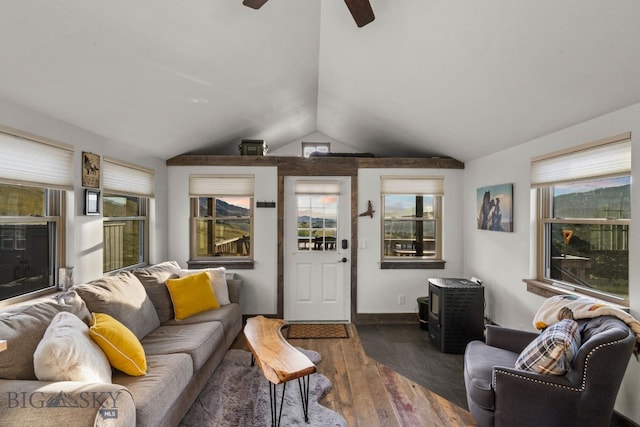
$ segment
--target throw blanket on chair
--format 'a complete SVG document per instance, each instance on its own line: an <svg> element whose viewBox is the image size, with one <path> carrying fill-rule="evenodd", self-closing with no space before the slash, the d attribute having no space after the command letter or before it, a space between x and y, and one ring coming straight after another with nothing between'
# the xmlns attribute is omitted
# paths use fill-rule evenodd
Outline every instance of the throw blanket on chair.
<svg viewBox="0 0 640 427"><path fill-rule="evenodd" d="M587 297L580 297L572 295L558 295L546 299L539 309L534 317L533 324L536 329L541 330L558 321L565 319L572 319L576 320L580 319L593 318L607 315L614 316L625 322L636 335L636 344L634 352L637 358L640 351L640 322L623 310L600 301Z"/></svg>

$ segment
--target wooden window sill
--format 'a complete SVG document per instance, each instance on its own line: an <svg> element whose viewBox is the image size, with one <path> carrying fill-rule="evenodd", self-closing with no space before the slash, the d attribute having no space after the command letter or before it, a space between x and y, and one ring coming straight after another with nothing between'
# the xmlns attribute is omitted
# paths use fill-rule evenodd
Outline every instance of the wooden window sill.
<svg viewBox="0 0 640 427"><path fill-rule="evenodd" d="M540 296L547 298L558 295L572 295L580 297L590 297L599 300L628 312L629 310L628 302L615 302L602 299L595 295L591 295L585 292L580 292L550 283L549 283L534 279L523 279L527 286L527 291Z"/></svg>
<svg viewBox="0 0 640 427"><path fill-rule="evenodd" d="M445 269L445 260L423 260L401 261L391 261L387 260L381 262L381 269Z"/></svg>
<svg viewBox="0 0 640 427"><path fill-rule="evenodd" d="M245 259L243 260L226 260L215 261L211 260L191 260L187 261L188 269L211 268L224 267L227 269L254 269L254 261Z"/></svg>

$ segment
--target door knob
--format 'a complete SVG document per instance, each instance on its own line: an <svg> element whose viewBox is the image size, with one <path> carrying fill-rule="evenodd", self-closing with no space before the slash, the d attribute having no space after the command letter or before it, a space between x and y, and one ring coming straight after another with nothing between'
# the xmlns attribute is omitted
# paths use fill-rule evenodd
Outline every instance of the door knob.
<svg viewBox="0 0 640 427"><path fill-rule="evenodd" d="M338 261L344 263L348 262L347 261L347 259L348 258L344 257L340 260Z"/></svg>

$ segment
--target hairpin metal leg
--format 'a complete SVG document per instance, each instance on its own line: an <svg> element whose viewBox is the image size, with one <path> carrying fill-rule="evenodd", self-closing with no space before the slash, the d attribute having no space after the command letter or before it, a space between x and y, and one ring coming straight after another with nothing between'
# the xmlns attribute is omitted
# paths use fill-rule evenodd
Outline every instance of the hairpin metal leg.
<svg viewBox="0 0 640 427"><path fill-rule="evenodd" d="M303 409L305 422L309 423L308 415L309 403L309 388L310 390L309 384L310 376L308 375L298 379L299 388L302 402Z"/></svg>
<svg viewBox="0 0 640 427"><path fill-rule="evenodd" d="M280 409L278 412L277 395L277 391L276 384L269 382L270 394L271 420L271 427L279 427L281 418L284 399L286 388L286 382L281 384L283 384L282 391L282 395L280 401Z"/></svg>

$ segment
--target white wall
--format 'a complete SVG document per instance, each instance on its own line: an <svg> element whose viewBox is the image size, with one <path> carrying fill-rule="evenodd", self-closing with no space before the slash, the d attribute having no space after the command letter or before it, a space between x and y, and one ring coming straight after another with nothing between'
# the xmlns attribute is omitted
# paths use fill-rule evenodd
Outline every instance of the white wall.
<svg viewBox="0 0 640 427"><path fill-rule="evenodd" d="M358 231L359 241L357 274L358 282L357 305L358 313L398 313L417 312L417 297L428 295L427 279L431 277L461 277L463 269L462 201L463 170L435 169L360 169L358 173L358 212L366 211L367 203L371 199L375 213L373 218L367 217L358 217ZM443 257L446 262L445 269L428 270L380 269L382 237L380 183L380 175L406 176L410 175L429 176L443 176L445 194L443 204ZM398 304L398 295L405 295L405 304Z"/></svg>
<svg viewBox="0 0 640 427"><path fill-rule="evenodd" d="M462 223L464 227L464 276L477 276L483 279L486 287L487 313L492 320L504 326L532 330L532 318L544 299L527 292L522 279L535 277L535 237L533 204L530 186L530 158L534 156L615 135L628 131L632 131L632 183L640 182L640 146L638 140L640 133L640 103L632 106L551 134L477 160L467 162L464 179L464 212ZM514 233L493 232L476 229L476 187L503 183L514 183ZM637 401L640 388L640 364L632 357L616 405L616 410L636 422L640 422L640 406ZM640 263L636 262L640 253L640 227L631 226L630 231L630 291L631 315L640 319ZM632 210L633 220L637 219L640 208L640 186L632 185Z"/></svg>
<svg viewBox="0 0 640 427"><path fill-rule="evenodd" d="M168 258L177 261L184 268L190 257L189 248L189 174L255 174L255 201L277 201L277 167L269 167L169 166L168 171L168 191L170 203L168 208L169 230L169 245ZM241 293L241 306L243 314L277 314L277 208L254 208L254 269L231 270L241 275L243 282Z"/></svg>
<svg viewBox="0 0 640 427"><path fill-rule="evenodd" d="M358 313L396 313L417 312L417 297L427 295L427 277L460 277L462 270L462 230L460 226L462 207L462 170L424 169L361 169L359 173L359 211L366 211L367 201L371 200L377 212L373 218L363 217L358 218L359 240L365 245L358 250ZM444 270L380 270L381 251L380 192L379 185L380 175L400 175L445 176L444 224L443 229L445 237L443 251L446 262ZM273 167L170 166L168 170L169 212L169 259L175 259L184 267L189 258L189 240L185 238L189 232L188 178L190 174L255 174L255 200L277 200L277 169ZM243 314L277 314L277 209L254 209L255 248L254 253L254 269L234 270L243 277L243 285L241 302ZM399 294L405 295L405 304L398 304Z"/></svg>
<svg viewBox="0 0 640 427"><path fill-rule="evenodd" d="M105 155L156 170L155 185L156 200L152 200L150 218L151 237L150 246L150 259L153 263L167 258L167 217L166 168L165 161L138 150L132 149L130 145L109 140L73 125L4 100L0 100L0 124L71 145L75 147L74 160L74 191L69 193L67 201L67 219L66 223L67 245L66 250L67 266L73 266L76 283L89 281L102 276L102 216L87 216L83 215L84 205L84 190L81 185L81 152L86 151L99 154L102 159Z"/></svg>

